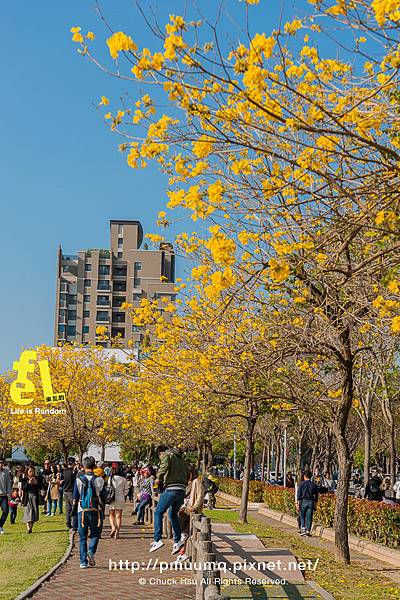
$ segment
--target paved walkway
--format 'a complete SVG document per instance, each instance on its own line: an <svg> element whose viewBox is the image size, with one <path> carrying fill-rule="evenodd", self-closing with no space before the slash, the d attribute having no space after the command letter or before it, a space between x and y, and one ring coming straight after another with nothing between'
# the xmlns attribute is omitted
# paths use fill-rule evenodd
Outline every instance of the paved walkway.
<svg viewBox="0 0 400 600"><path fill-rule="evenodd" d="M165 546L156 553L149 554L148 550L152 537L152 529L148 526L133 527L131 522L135 519L129 515L131 507L127 505L124 516L124 522L119 540L109 538L110 529L107 517L96 556L96 567L84 570L79 568L79 539L76 539L72 554L68 560L33 596L34 600L88 600L195 600L195 583L190 570L176 570L172 564L175 558L171 556L172 541L164 540ZM236 573L232 571L220 575L224 580L223 592L235 599L258 598L262 600L284 598L294 600L322 598L311 589L297 570L285 573L288 583L284 586L276 584L264 586L253 583L239 583L238 580L248 577L260 579L268 576L272 579L282 577L282 572L274 569L257 571L245 568ZM222 524L213 524L213 537L217 552L218 559L231 565L236 561L276 561L281 558L286 571L287 562L295 559L286 549L267 550L256 536L236 534L230 525ZM235 584L229 585L229 579L235 579Z"/></svg>
<svg viewBox="0 0 400 600"><path fill-rule="evenodd" d="M77 538L71 557L33 596L33 600L105 600L195 600L195 586L184 581L192 579L190 571L177 572L170 570L160 574L160 560L169 563L175 559L171 555L172 541L164 540L165 546L155 553L149 554L148 550L152 537L152 530L148 527L132 527L133 518L127 509L119 540L109 539L110 529L107 517L96 555L96 567L84 570L79 568L79 542ZM131 573L131 564L134 560L140 562L140 570ZM123 561L121 569L118 561ZM148 568L149 558L152 562Z"/></svg>

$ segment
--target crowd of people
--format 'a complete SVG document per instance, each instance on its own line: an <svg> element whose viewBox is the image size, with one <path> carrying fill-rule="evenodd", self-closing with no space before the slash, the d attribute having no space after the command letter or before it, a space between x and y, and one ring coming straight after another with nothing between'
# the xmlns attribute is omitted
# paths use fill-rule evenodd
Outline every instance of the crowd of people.
<svg viewBox="0 0 400 600"><path fill-rule="evenodd" d="M66 527L73 533L78 533L80 550L80 568L95 566L95 556L106 516L106 506L110 527L110 537L116 539L120 536L124 508L130 503L132 507L131 514L136 516L133 527L144 525L146 508L157 499L154 515L154 536L149 551L156 552L164 545L162 533L164 514L168 511L173 533L173 543L172 554L177 556L178 561L187 559L185 549L189 528L191 512L201 513L205 500L208 508L215 508L215 494L218 489L218 479L211 473L201 477L196 468L187 464L183 455L178 449L160 445L158 449L158 470L151 465L131 465L96 463L93 457L85 457L81 463L71 456L64 465L45 460L41 468L36 468L33 464L25 466L18 465L13 471L6 466L4 458L0 457L0 535L5 533L4 525L10 514L9 525L15 525L18 507L23 508L23 520L30 535L40 515L51 517L65 510ZM309 469L302 470L296 479L290 470L286 475L285 486L294 489L298 516L298 530L301 535L311 535L313 517L320 494L334 492L337 480L316 468L313 474ZM400 481L391 489L390 478L384 478L374 469L361 496L371 501L388 501L400 503ZM360 472L356 472L352 481L353 489L361 487L363 483Z"/></svg>
<svg viewBox="0 0 400 600"><path fill-rule="evenodd" d="M65 464L53 464L47 458L41 467L19 465L13 470L7 467L4 459L0 457L0 533L5 534L5 524L10 514L10 525L15 525L18 507L23 508L23 521L27 527L27 533L32 533L34 524L42 516L50 517L65 512L66 526L72 534L77 533L79 537L80 565L82 569L95 566L95 556L105 520L108 516L110 527L109 538L118 539L120 535L124 508L131 503L131 515L135 516L133 527L144 524L146 507L157 499L154 515L154 536L148 552L156 552L164 545L162 534L164 513L168 512L173 534L172 553L178 561L187 560L185 549L189 531L190 513L201 513L207 488L211 490L213 477L200 476L196 468L187 464L183 455L178 449L161 446L157 449L159 469L149 465L134 466L115 463L107 465L88 456L81 463L71 456Z"/></svg>

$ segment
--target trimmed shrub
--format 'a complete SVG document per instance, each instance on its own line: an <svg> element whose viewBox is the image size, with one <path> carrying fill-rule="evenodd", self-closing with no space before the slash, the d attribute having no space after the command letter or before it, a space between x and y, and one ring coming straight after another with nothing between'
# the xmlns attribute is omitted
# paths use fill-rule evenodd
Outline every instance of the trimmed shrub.
<svg viewBox="0 0 400 600"><path fill-rule="evenodd" d="M383 503L349 497L348 524L349 533L390 547L400 548L400 506L391 506ZM263 502L270 509L286 513L292 516L297 516L295 504L294 490L278 486L272 486L259 481L250 481L249 501ZM333 527L336 496L331 493L320 495L316 510L314 514L314 522L324 527ZM239 497L241 496L242 481L225 478L219 480L220 491Z"/></svg>

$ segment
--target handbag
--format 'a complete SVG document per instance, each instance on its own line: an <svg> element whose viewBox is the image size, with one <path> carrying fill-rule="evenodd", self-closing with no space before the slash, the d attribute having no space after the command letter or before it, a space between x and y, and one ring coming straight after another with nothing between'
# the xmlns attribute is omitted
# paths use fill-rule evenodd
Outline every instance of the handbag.
<svg viewBox="0 0 400 600"><path fill-rule="evenodd" d="M104 498L104 500L105 504L109 504L115 501L115 488L112 483L112 478L113 476L111 475L108 483L105 489Z"/></svg>

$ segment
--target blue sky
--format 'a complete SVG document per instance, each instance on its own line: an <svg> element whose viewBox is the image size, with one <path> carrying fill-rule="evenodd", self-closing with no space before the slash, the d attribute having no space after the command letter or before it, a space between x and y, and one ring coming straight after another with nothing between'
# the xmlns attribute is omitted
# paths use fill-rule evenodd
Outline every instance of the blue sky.
<svg viewBox="0 0 400 600"><path fill-rule="evenodd" d="M0 303L1 324L0 371L9 369L23 347L52 342L54 313L56 251L60 241L65 253L73 253L85 247L108 247L108 222L109 218L140 219L146 231L154 231L157 214L165 205L165 179L154 168L138 171L129 170L117 147L120 140L102 123L101 114L92 106L102 94L115 99L126 90L136 97L138 90L102 73L78 55L69 30L75 24L96 32L95 47L101 54L106 33L95 12L95 0L69 0L65 2L50 0L14 0L2 3L0 11L2 26L2 88L0 103L2 143L0 151L1 213L1 232L0 239L2 292ZM124 30L132 35L139 46L152 46L152 36L131 0L102 0L101 5L113 28ZM279 3L262 0L260 6L252 8L258 30L267 32L275 24ZM169 13L182 14L186 3L182 0L161 0L151 3L146 0L143 5L152 4L162 24L166 22ZM237 0L229 0L230 23L239 22L245 6ZM215 10L216 0L196 0L206 15ZM285 7L291 15L291 2Z"/></svg>

